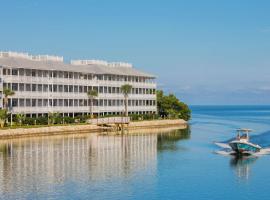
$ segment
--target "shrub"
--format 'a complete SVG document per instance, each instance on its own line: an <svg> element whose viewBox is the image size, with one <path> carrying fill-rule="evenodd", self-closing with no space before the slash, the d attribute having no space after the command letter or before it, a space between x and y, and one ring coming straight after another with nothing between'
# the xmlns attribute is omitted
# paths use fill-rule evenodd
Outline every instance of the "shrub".
<svg viewBox="0 0 270 200"><path fill-rule="evenodd" d="M66 124L70 124L75 122L75 119L71 117L67 116L66 115L63 119L64 123Z"/></svg>
<svg viewBox="0 0 270 200"><path fill-rule="evenodd" d="M26 117L25 117L23 121L23 124L28 125L35 125L36 122L36 118Z"/></svg>
<svg viewBox="0 0 270 200"><path fill-rule="evenodd" d="M36 118L36 123L39 125L47 125L48 123L48 117L46 116L38 116L40 117Z"/></svg>

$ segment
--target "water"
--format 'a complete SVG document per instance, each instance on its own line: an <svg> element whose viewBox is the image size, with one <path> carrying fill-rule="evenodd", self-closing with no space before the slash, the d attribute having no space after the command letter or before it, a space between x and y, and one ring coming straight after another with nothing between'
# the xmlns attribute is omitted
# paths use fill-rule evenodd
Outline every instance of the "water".
<svg viewBox="0 0 270 200"><path fill-rule="evenodd" d="M192 107L193 116L189 130L151 130L132 133L128 136L104 136L88 134L18 139L0 141L0 199L107 199L111 200L118 199L195 199L242 199L258 200L269 199L270 177L269 169L270 161L270 156L254 157L239 159L212 153L218 149L212 141L225 141L235 136L234 129L241 127L251 128L256 130L251 140L265 147L270 147L270 106L242 106L198 107Z"/></svg>

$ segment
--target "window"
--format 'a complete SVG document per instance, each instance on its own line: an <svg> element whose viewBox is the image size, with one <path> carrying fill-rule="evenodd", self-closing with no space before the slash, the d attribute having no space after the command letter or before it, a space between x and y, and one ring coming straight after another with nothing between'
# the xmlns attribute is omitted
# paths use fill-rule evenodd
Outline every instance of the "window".
<svg viewBox="0 0 270 200"><path fill-rule="evenodd" d="M84 106L84 102L83 99L80 99L79 102L79 106Z"/></svg>
<svg viewBox="0 0 270 200"><path fill-rule="evenodd" d="M32 91L36 91L36 84L32 84Z"/></svg>
<svg viewBox="0 0 270 200"><path fill-rule="evenodd" d="M39 70L37 72L38 77L42 77L42 72L43 71Z"/></svg>
<svg viewBox="0 0 270 200"><path fill-rule="evenodd" d="M68 85L64 85L64 92L68 92Z"/></svg>
<svg viewBox="0 0 270 200"><path fill-rule="evenodd" d="M43 77L48 77L48 71L43 71Z"/></svg>
<svg viewBox="0 0 270 200"><path fill-rule="evenodd" d="M46 84L44 85L43 86L43 92L48 92L48 85Z"/></svg>
<svg viewBox="0 0 270 200"><path fill-rule="evenodd" d="M42 92L42 84L38 84L38 91L41 92Z"/></svg>
<svg viewBox="0 0 270 200"><path fill-rule="evenodd" d="M43 99L43 106L46 107L48 106L48 99Z"/></svg>
<svg viewBox="0 0 270 200"><path fill-rule="evenodd" d="M99 93L103 93L103 87L100 86L99 89Z"/></svg>
<svg viewBox="0 0 270 200"><path fill-rule="evenodd" d="M69 92L73 92L73 86L71 85L69 85Z"/></svg>
<svg viewBox="0 0 270 200"><path fill-rule="evenodd" d="M63 106L63 99L59 99L59 106Z"/></svg>
<svg viewBox="0 0 270 200"><path fill-rule="evenodd" d="M24 85L25 84L21 83L19 85L19 91L24 91Z"/></svg>
<svg viewBox="0 0 270 200"><path fill-rule="evenodd" d="M38 99L38 107L42 107L42 99Z"/></svg>
<svg viewBox="0 0 270 200"><path fill-rule="evenodd" d="M83 93L83 87L81 86L79 86L79 92L82 93Z"/></svg>
<svg viewBox="0 0 270 200"><path fill-rule="evenodd" d="M73 75L72 72L67 73L69 74L69 78L72 79L73 79Z"/></svg>
<svg viewBox="0 0 270 200"><path fill-rule="evenodd" d="M78 92L78 86L74 86L74 92Z"/></svg>
<svg viewBox="0 0 270 200"><path fill-rule="evenodd" d="M31 84L26 84L26 91L31 91Z"/></svg>
<svg viewBox="0 0 270 200"><path fill-rule="evenodd" d="M30 107L31 105L31 99L26 99L26 107Z"/></svg>
<svg viewBox="0 0 270 200"><path fill-rule="evenodd" d="M58 88L59 92L63 92L63 85L59 85Z"/></svg>
<svg viewBox="0 0 270 200"><path fill-rule="evenodd" d="M53 99L53 106L56 107L57 105L57 99Z"/></svg>
<svg viewBox="0 0 270 200"><path fill-rule="evenodd" d="M73 106L73 99L69 99L69 106Z"/></svg>
<svg viewBox="0 0 270 200"><path fill-rule="evenodd" d="M18 73L18 69L12 69L12 75L16 75L17 77Z"/></svg>
<svg viewBox="0 0 270 200"><path fill-rule="evenodd" d="M36 77L36 70L32 70L32 71L31 75L32 73L32 77Z"/></svg>
<svg viewBox="0 0 270 200"><path fill-rule="evenodd" d="M53 92L57 92L57 85L53 85Z"/></svg>
<svg viewBox="0 0 270 200"><path fill-rule="evenodd" d="M19 99L19 105L20 107L24 107L25 105L25 100L23 99Z"/></svg>
<svg viewBox="0 0 270 200"><path fill-rule="evenodd" d="M26 76L31 76L31 70L30 69L26 69Z"/></svg>
<svg viewBox="0 0 270 200"><path fill-rule="evenodd" d="M59 73L58 71L59 78L63 78L63 74L64 75L62 71L60 71Z"/></svg>
<svg viewBox="0 0 270 200"><path fill-rule="evenodd" d="M17 107L18 105L18 99L12 99L12 107Z"/></svg>
<svg viewBox="0 0 270 200"><path fill-rule="evenodd" d="M64 78L68 78L69 76L68 72L64 72Z"/></svg>
<svg viewBox="0 0 270 200"><path fill-rule="evenodd" d="M64 106L68 107L66 106L70 105L68 103L68 99L64 99Z"/></svg>
<svg viewBox="0 0 270 200"><path fill-rule="evenodd" d="M32 107L36 107L36 99L32 99Z"/></svg>
<svg viewBox="0 0 270 200"><path fill-rule="evenodd" d="M14 91L18 91L18 83L12 83L12 90Z"/></svg>

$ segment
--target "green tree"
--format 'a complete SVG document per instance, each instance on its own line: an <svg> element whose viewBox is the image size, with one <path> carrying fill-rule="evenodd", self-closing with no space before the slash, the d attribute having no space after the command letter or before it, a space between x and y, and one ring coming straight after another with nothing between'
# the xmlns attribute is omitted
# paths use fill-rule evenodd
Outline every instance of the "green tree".
<svg viewBox="0 0 270 200"><path fill-rule="evenodd" d="M126 118L128 115L128 97L131 92L132 88L132 85L126 84L125 84L121 86L121 92L123 93L124 97L125 113Z"/></svg>
<svg viewBox="0 0 270 200"><path fill-rule="evenodd" d="M92 120L93 117L93 103L94 99L98 97L98 92L95 90L89 90L88 92L87 90L87 95L90 101L90 116Z"/></svg>
<svg viewBox="0 0 270 200"><path fill-rule="evenodd" d="M16 93L9 88L4 88L3 92L4 96L3 103L3 108L7 110L8 110L8 99L9 97L14 95Z"/></svg>
<svg viewBox="0 0 270 200"><path fill-rule="evenodd" d="M163 117L175 118L179 118L183 119L187 121L189 120L191 116L191 112L188 106L184 103L179 100L174 94L164 95L164 92L160 90L158 91L157 92L157 106L159 115Z"/></svg>
<svg viewBox="0 0 270 200"><path fill-rule="evenodd" d="M4 127L7 116L7 112L6 109L0 109L0 127L3 128Z"/></svg>

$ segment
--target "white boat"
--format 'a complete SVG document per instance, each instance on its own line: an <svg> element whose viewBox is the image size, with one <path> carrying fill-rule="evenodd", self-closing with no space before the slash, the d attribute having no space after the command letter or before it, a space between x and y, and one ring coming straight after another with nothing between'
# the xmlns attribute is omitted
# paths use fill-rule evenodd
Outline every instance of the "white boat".
<svg viewBox="0 0 270 200"><path fill-rule="evenodd" d="M229 143L229 145L233 151L237 154L252 154L260 152L260 150L263 148L258 145L259 144L254 144L249 141L249 133L253 130L249 129L245 129L241 128L243 129L237 129L237 137Z"/></svg>

